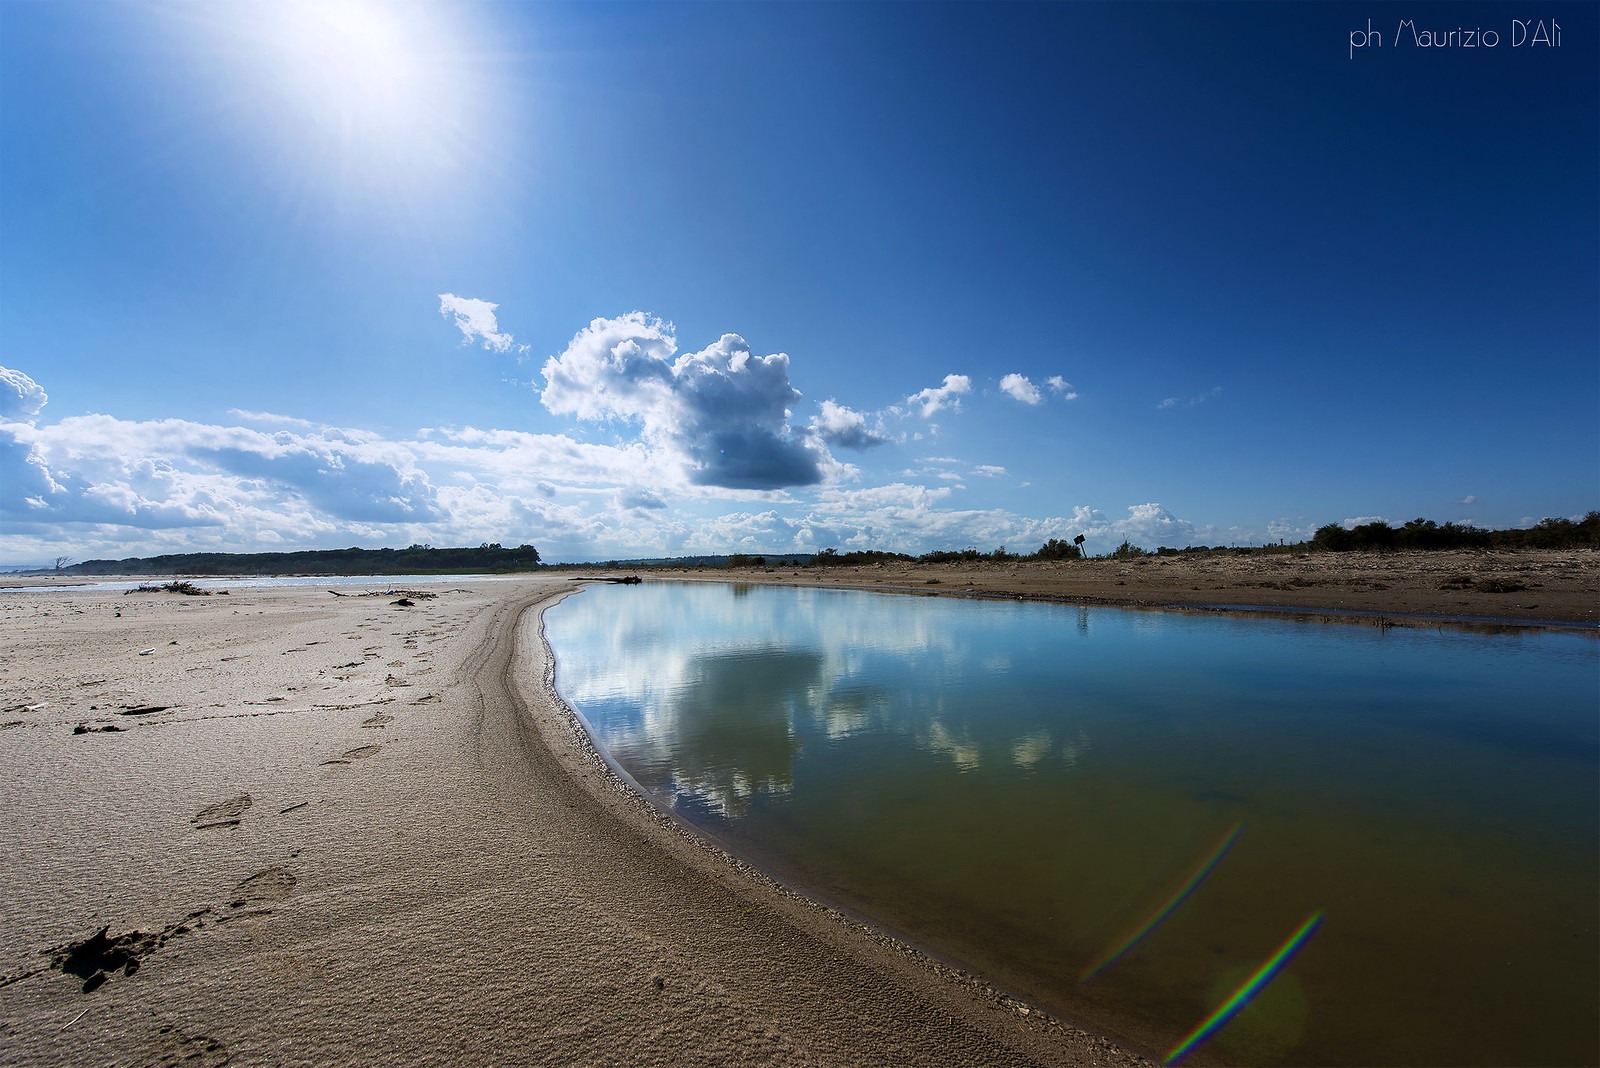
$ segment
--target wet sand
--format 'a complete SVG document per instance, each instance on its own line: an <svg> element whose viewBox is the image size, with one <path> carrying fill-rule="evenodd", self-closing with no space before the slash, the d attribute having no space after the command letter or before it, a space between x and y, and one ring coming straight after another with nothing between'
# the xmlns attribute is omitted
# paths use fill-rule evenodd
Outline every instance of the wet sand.
<svg viewBox="0 0 1600 1068"><path fill-rule="evenodd" d="M665 821L610 774L548 688L552 667L539 634L539 611L576 585L569 574L547 573L522 580L424 585L409 599L331 580L321 589L243 589L208 597L60 589L0 596L0 1064L195 1064L466 1063L663 1065L1136 1064L1138 1059L778 887ZM1434 554L1398 568L1396 559L1305 558L1083 563L699 575L1131 604L1257 604L1389 614L1408 612L1594 624L1597 554Z"/></svg>

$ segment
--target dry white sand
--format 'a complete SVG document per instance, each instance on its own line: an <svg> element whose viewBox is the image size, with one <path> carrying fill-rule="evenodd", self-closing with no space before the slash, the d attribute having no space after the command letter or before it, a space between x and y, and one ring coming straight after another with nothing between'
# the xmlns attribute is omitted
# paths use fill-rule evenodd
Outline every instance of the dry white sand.
<svg viewBox="0 0 1600 1068"><path fill-rule="evenodd" d="M429 585L410 608L330 579L327 590L239 589L212 597L60 591L0 594L0 1064L232 1064L879 1065L1134 1064L1136 1059L789 894L704 847L619 788L550 696L537 608L573 585L562 576L517 581Z"/></svg>

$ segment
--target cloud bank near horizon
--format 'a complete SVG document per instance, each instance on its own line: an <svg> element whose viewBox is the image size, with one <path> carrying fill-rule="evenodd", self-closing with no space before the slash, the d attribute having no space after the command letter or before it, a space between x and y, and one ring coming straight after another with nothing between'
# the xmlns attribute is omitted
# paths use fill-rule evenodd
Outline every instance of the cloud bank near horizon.
<svg viewBox="0 0 1600 1068"><path fill-rule="evenodd" d="M1154 503L1133 505L1121 519L1083 505L1064 515L1029 517L1003 508L959 508L964 477L1005 478L1006 468L945 457L886 485L861 485L858 470L833 458L828 446L868 450L893 444L880 413L870 417L829 398L805 426L794 423L790 360L783 354L757 355L739 335L726 334L701 350L679 355L672 325L641 313L595 320L545 364L544 406L582 422L634 429L604 445L568 435L470 427L424 428L400 437L322 425L290 415L233 409L250 426L84 414L48 421L46 389L22 370L0 368L0 558L21 563L67 552L81 559L191 551L251 551L367 544L532 542L551 560L730 552L812 552L828 546L912 552L969 545L1027 550L1051 538L1077 533L1145 544L1185 544L1209 534ZM971 388L950 375L926 399L940 409Z"/></svg>

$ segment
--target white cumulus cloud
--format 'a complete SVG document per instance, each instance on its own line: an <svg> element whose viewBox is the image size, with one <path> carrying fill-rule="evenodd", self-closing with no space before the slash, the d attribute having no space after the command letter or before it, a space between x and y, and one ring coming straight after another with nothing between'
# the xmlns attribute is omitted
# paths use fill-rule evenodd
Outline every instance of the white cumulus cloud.
<svg viewBox="0 0 1600 1068"><path fill-rule="evenodd" d="M874 425L870 425L867 416L829 399L822 401L820 414L811 419L810 428L828 444L857 449L864 449L887 443L890 439L883 429L881 419Z"/></svg>
<svg viewBox="0 0 1600 1068"><path fill-rule="evenodd" d="M30 376L18 370L0 366L0 421L30 421L38 415L47 402L47 394Z"/></svg>
<svg viewBox="0 0 1600 1068"><path fill-rule="evenodd" d="M971 378L965 375L950 374L945 376L941 385L937 387L929 387L907 396L907 403L914 406L924 418L929 418L943 409L959 410L960 404L959 398L971 391Z"/></svg>
<svg viewBox="0 0 1600 1068"><path fill-rule="evenodd" d="M1041 392L1027 377L1019 373L1011 373L1004 376L1000 381L1000 390L1021 403L1031 405L1039 405L1043 399Z"/></svg>
<svg viewBox="0 0 1600 1068"><path fill-rule="evenodd" d="M817 483L836 465L820 438L789 427L790 405L802 395L789 382L789 357L781 353L757 356L741 336L729 333L701 351L677 356L673 325L638 311L613 319L596 318L573 338L564 353L545 362L542 401L551 412L586 419L621 419L639 424L644 442L695 485L762 491Z"/></svg>
<svg viewBox="0 0 1600 1068"><path fill-rule="evenodd" d="M19 370L0 366L0 514L36 513L45 509L53 495L64 493L66 489L53 477L45 458L34 443L19 438L19 434L34 430L31 425L47 402L47 394L30 376Z"/></svg>
<svg viewBox="0 0 1600 1068"><path fill-rule="evenodd" d="M449 293L439 294L441 316L451 317L463 336L463 345L478 341L487 350L498 352L507 352L515 342L512 334L500 332L496 314L498 304L474 298L459 297Z"/></svg>

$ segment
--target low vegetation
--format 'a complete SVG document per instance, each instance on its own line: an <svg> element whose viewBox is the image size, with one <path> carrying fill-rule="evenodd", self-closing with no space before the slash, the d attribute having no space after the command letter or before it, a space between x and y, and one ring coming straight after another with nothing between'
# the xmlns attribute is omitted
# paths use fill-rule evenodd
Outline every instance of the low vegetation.
<svg viewBox="0 0 1600 1068"><path fill-rule="evenodd" d="M1590 511L1580 520L1546 518L1530 528L1492 530L1448 522L1441 524L1422 518L1415 519L1398 528L1380 520L1348 528L1340 524L1330 523L1318 529L1311 542L1311 548L1336 552L1363 550L1516 549L1600 549L1600 511Z"/></svg>
<svg viewBox="0 0 1600 1068"><path fill-rule="evenodd" d="M227 553L196 553L116 560L90 560L60 569L66 573L84 575L190 575L195 576L304 575L352 576L359 575L498 573L531 571L540 565L539 552L530 544L507 549L498 543L485 543L476 548L437 548L416 543L405 549L349 549L241 554Z"/></svg>
<svg viewBox="0 0 1600 1068"><path fill-rule="evenodd" d="M486 542L478 547L444 548L415 544L403 549L347 549L253 554L197 553L71 563L69 557L57 558L53 573L88 575L184 575L197 576L466 574L527 572L543 566L538 550L528 543L511 548ZM1120 560L1205 553L1240 554L1302 552L1559 549L1600 550L1600 511L1590 511L1580 519L1547 518L1530 527L1492 530L1465 524L1417 518L1398 527L1379 520L1350 527L1337 523L1325 524L1308 541L1261 546L1161 546L1149 551L1126 540L1102 557ZM622 561L555 567L697 567L760 568L787 567L858 567L893 563L960 564L1074 561L1090 557L1076 539L1050 538L1030 554L1011 553L1004 545L985 553L971 546L957 550L936 550L918 555L875 549L841 551L829 547L814 554L732 555Z"/></svg>
<svg viewBox="0 0 1600 1068"><path fill-rule="evenodd" d="M124 592L124 597L136 593L155 593L162 592L175 593L190 596L211 596L213 591L199 587L186 580L176 580L162 585L142 584L135 588Z"/></svg>

